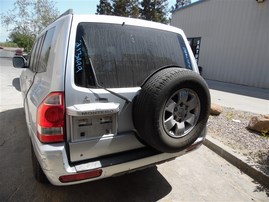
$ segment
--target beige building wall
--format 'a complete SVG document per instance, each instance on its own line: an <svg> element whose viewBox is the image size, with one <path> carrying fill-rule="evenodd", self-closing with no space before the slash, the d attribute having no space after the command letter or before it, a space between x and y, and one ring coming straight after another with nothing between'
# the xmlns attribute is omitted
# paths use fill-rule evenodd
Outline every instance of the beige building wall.
<svg viewBox="0 0 269 202"><path fill-rule="evenodd" d="M172 18L171 25L178 27L183 29L187 37L201 37L201 41L198 65L203 67L203 76L208 79L245 85L264 88L269 88L269 0L266 0L262 3L257 3L256 0L205 0L200 2L178 10L172 14Z"/></svg>

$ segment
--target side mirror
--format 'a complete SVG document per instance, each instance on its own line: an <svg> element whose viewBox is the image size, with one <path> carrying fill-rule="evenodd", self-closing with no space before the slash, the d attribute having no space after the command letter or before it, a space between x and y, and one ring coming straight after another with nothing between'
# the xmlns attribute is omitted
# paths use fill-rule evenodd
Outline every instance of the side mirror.
<svg viewBox="0 0 269 202"><path fill-rule="evenodd" d="M16 68L26 68L27 66L27 62L25 58L21 56L14 56L13 59L13 66Z"/></svg>

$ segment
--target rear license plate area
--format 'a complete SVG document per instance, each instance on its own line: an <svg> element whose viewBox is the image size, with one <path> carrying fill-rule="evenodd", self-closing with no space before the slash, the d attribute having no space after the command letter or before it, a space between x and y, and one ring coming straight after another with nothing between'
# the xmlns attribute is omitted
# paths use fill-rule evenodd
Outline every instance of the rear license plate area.
<svg viewBox="0 0 269 202"><path fill-rule="evenodd" d="M67 108L67 114L69 118L69 122L71 126L71 142L75 142L88 140L95 139L107 136L111 136L116 135L117 131L117 117L119 110L119 104L113 103L89 103L91 104L76 105Z"/></svg>

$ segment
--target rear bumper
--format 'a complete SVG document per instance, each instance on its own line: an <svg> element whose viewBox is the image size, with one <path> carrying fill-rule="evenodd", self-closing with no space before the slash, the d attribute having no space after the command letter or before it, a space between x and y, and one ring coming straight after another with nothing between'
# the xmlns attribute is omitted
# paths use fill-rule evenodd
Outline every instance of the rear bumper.
<svg viewBox="0 0 269 202"><path fill-rule="evenodd" d="M69 164L68 159L65 148L64 143L59 144L47 145L41 144L35 136L32 136L32 141L34 150L37 158L41 166L49 181L54 185L69 185L81 183L118 175L147 167L165 162L173 159L183 155L198 148L203 142L205 138L206 134L206 127L202 132L199 138L189 147L179 152L175 153L161 153L151 154L142 157L135 160L134 159L122 161L117 160L117 162L110 164L105 164L103 160L96 159L90 162L84 162L80 164L72 165ZM91 171L91 170L102 169L102 173L99 177L83 180L64 183L58 179L62 176L69 175Z"/></svg>

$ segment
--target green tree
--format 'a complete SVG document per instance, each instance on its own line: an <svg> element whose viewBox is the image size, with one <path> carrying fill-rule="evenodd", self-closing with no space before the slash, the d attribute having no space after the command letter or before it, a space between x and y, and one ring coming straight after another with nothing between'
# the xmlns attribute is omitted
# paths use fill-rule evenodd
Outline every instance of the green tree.
<svg viewBox="0 0 269 202"><path fill-rule="evenodd" d="M29 51L37 35L49 24L57 18L59 11L55 7L55 2L51 0L17 0L14 4L14 8L6 13L1 15L1 20L3 25L6 26L7 30L12 32L9 36L10 40L26 50Z"/></svg>
<svg viewBox="0 0 269 202"><path fill-rule="evenodd" d="M174 10L188 5L191 4L191 0L176 0L176 2L175 6L172 7L172 10Z"/></svg>
<svg viewBox="0 0 269 202"><path fill-rule="evenodd" d="M35 39L35 36L33 35L29 35L28 33L24 33L21 31L19 31L13 30L9 35L10 40L15 43L20 47L24 48L24 50L28 52L30 51L32 46Z"/></svg>
<svg viewBox="0 0 269 202"><path fill-rule="evenodd" d="M143 19L152 21L164 23L168 23L167 15L168 11L167 6L168 8L168 1L166 0L143 0L141 3L141 16Z"/></svg>
<svg viewBox="0 0 269 202"><path fill-rule="evenodd" d="M112 0L113 4L113 15L119 16L130 17L138 18L140 15L139 10L139 1L137 0Z"/></svg>
<svg viewBox="0 0 269 202"><path fill-rule="evenodd" d="M96 14L105 15L111 15L112 13L112 7L110 1L106 0L100 0L99 5L97 5L97 10Z"/></svg>

